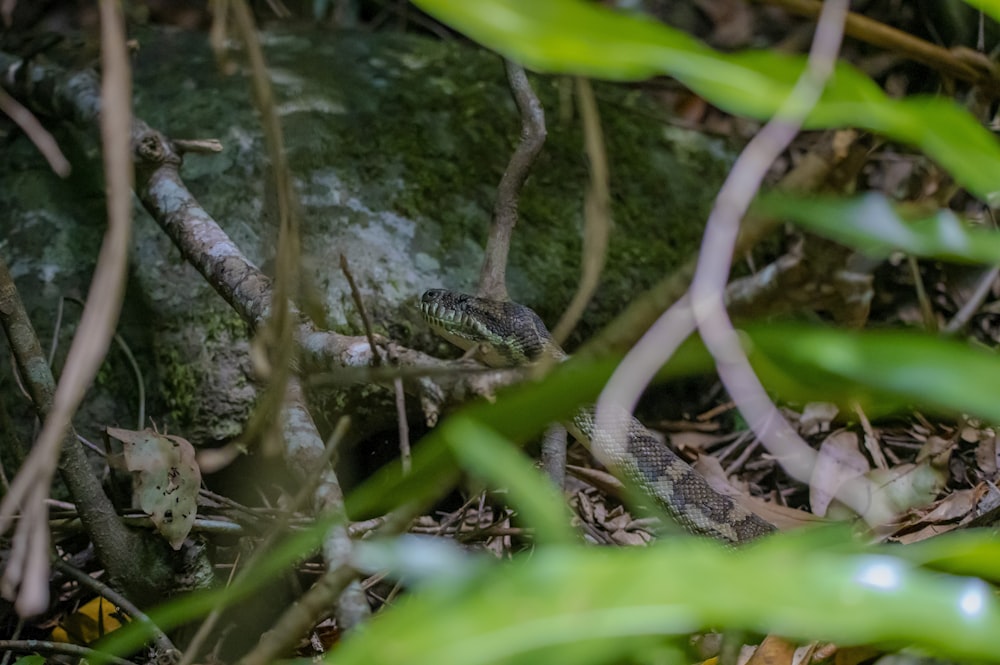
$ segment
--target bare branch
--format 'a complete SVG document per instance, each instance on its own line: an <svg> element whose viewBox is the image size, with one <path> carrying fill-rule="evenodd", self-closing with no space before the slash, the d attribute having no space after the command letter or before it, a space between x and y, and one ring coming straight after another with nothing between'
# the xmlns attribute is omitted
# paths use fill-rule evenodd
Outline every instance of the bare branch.
<svg viewBox="0 0 1000 665"><path fill-rule="evenodd" d="M479 296L499 300L508 300L505 273L512 232L518 220L518 203L520 191L529 173L532 164L543 146L546 136L544 111L529 82L523 67L510 61L505 61L507 76L522 122L521 138L499 184L477 292Z"/></svg>
<svg viewBox="0 0 1000 665"><path fill-rule="evenodd" d="M71 168L69 163L53 137L41 124L34 115L15 99L4 91L0 89L0 110L14 121L35 145L48 162L53 171L63 179L69 175Z"/></svg>

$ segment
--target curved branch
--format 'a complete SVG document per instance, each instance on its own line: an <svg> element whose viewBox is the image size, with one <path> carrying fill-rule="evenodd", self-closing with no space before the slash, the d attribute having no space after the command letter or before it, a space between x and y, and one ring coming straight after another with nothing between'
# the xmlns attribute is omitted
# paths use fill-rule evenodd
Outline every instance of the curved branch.
<svg viewBox="0 0 1000 665"><path fill-rule="evenodd" d="M477 292L479 296L497 300L509 300L506 287L505 273L512 232L518 220L518 205L520 191L528 175L532 164L541 150L547 134L543 109L529 82L523 67L510 61L504 61L510 87L521 116L522 126L520 140L499 184Z"/></svg>

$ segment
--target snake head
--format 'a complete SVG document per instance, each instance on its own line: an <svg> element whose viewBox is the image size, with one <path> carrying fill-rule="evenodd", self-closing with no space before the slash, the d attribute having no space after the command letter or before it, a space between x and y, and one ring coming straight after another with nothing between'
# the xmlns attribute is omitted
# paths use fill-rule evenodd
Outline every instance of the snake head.
<svg viewBox="0 0 1000 665"><path fill-rule="evenodd" d="M420 298L419 309L423 317L438 335L464 350L475 349L486 364L495 367L509 367L533 362L547 355L561 357L562 353L538 315L528 307L513 302L492 300L442 289L431 289L424 292Z"/></svg>

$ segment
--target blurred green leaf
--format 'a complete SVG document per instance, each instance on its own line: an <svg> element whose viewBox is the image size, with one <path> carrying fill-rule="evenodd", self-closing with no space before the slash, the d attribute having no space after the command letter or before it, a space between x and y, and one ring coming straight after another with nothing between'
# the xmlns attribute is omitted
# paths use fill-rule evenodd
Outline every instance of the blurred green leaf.
<svg viewBox="0 0 1000 665"><path fill-rule="evenodd" d="M903 215L882 194L870 193L849 199L826 197L801 197L779 193L774 193L761 197L754 205L754 210L761 214L793 222L812 231L876 256L885 256L898 249L917 256L964 262L1000 263L1000 233L989 229L969 227L949 210L921 211Z"/></svg>
<svg viewBox="0 0 1000 665"><path fill-rule="evenodd" d="M904 547L899 547L896 554L924 567L961 575L972 575L986 579L994 583L1000 583L1000 543L994 529L970 529L954 531Z"/></svg>
<svg viewBox="0 0 1000 665"><path fill-rule="evenodd" d="M996 21L1000 21L1000 0L964 0L970 5L981 10Z"/></svg>
<svg viewBox="0 0 1000 665"><path fill-rule="evenodd" d="M768 367L779 368L780 393L783 398L796 401L826 400L846 404L856 401L872 415L885 415L908 404L941 412L973 414L996 422L1000 417L1000 358L994 353L951 340L911 331L877 331L857 332L789 324L759 324L746 327L749 355L765 384L772 388Z"/></svg>
<svg viewBox="0 0 1000 665"><path fill-rule="evenodd" d="M428 535L403 534L392 537L382 537L354 542L352 557L354 567L359 571L371 575L387 575L390 579L402 581L409 589L429 581L437 582L445 578L469 577L481 573L484 566L495 564L496 560L492 555L484 553L474 554L467 551L456 540Z"/></svg>
<svg viewBox="0 0 1000 665"><path fill-rule="evenodd" d="M639 15L611 10L597 3L574 0L476 0L414 0L420 8L487 47L534 70L616 80L639 80L662 74L672 76L716 106L727 111L763 119L775 115L805 66L805 58L767 51L750 51L732 54L717 53L686 34ZM984 198L997 191L1000 180L1000 144L968 113L948 99L917 97L900 100L890 99L871 79L846 63L839 63L822 96L805 123L810 128L853 126L867 129L919 147L952 173L958 182Z"/></svg>
<svg viewBox="0 0 1000 665"><path fill-rule="evenodd" d="M829 551L824 535L808 546L807 536L772 537L760 546L733 552L707 541L684 537L648 548L547 547L538 549L532 556L497 565L473 580L444 580L409 596L363 631L350 636L327 659L338 664L483 665L490 663L615 663L650 646L658 636L678 635L709 626L777 633L792 639L821 639L846 644L873 643L911 645L938 656L998 661L997 636L1000 632L1000 608L990 588L981 581L923 570L879 547L867 552Z"/></svg>
<svg viewBox="0 0 1000 665"><path fill-rule="evenodd" d="M535 542L568 544L578 540L576 532L570 527L572 516L561 493L528 459L519 448L496 433L493 429L465 416L456 416L447 433L448 442L453 452L459 459L461 466L487 481L493 488L507 489L509 504L516 509L523 523L535 530Z"/></svg>

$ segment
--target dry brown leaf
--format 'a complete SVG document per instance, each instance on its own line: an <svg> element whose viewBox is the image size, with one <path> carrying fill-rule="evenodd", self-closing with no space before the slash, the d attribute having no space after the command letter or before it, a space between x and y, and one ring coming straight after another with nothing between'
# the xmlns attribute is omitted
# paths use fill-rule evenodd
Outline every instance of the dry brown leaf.
<svg viewBox="0 0 1000 665"><path fill-rule="evenodd" d="M745 665L796 665L803 662L802 656L796 657L797 649L795 645L780 637L769 635L764 640L756 649ZM804 647L811 652L812 646Z"/></svg>
<svg viewBox="0 0 1000 665"><path fill-rule="evenodd" d="M956 522L971 512L975 507L981 493L977 488L955 491L943 498L928 512L922 516L921 521L930 523L949 522Z"/></svg>
<svg viewBox="0 0 1000 665"><path fill-rule="evenodd" d="M895 541L904 545L922 541L948 532L957 528L958 524L931 524L915 532L904 534L894 538Z"/></svg>
<svg viewBox="0 0 1000 665"><path fill-rule="evenodd" d="M871 661L882 652L870 646L852 646L838 649L833 659L834 665L858 665L864 662Z"/></svg>
<svg viewBox="0 0 1000 665"><path fill-rule="evenodd" d="M1000 467L1000 447L998 447L996 433L991 429L979 431L980 436L975 454L976 461L979 468L987 477L994 477Z"/></svg>
<svg viewBox="0 0 1000 665"><path fill-rule="evenodd" d="M200 470L195 460L194 447L182 437L163 435L151 429L137 431L115 428L107 428L108 435L122 442L126 468L133 473L133 501L138 508L149 514L154 525L175 550L179 549L193 526L197 512L197 498L201 480Z"/></svg>
<svg viewBox="0 0 1000 665"><path fill-rule="evenodd" d="M713 25L711 40L714 45L725 48L739 48L747 45L753 36L753 16L747 3L743 0L695 0L695 4L709 17Z"/></svg>

